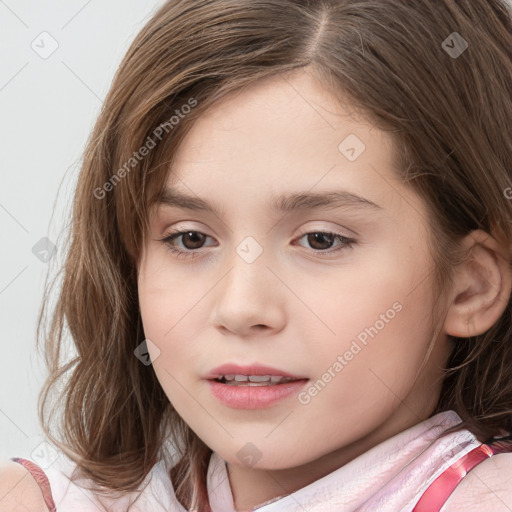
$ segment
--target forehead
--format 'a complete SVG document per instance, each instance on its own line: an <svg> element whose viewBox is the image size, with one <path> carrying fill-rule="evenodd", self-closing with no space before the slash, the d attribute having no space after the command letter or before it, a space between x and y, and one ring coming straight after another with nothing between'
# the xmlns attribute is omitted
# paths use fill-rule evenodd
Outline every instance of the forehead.
<svg viewBox="0 0 512 512"><path fill-rule="evenodd" d="M181 189L186 186L207 192L209 187L217 183L226 189L245 188L257 188L264 183L269 191L275 190L274 196L284 189L299 191L311 189L316 184L343 185L343 179L357 172L361 180L372 164L384 170L396 169L394 141L389 133L380 130L370 122L354 114L354 110L326 91L316 78L304 72L286 78L278 76L267 78L247 88L228 95L209 108L194 124L173 156L172 167L167 184L170 189L175 184Z"/></svg>
<svg viewBox="0 0 512 512"><path fill-rule="evenodd" d="M165 186L166 191L152 208L151 217L169 219L168 214L179 208L181 220L184 212L203 219L215 217L230 226L262 222L271 224L285 214L294 212L289 221L303 219L302 213L318 213L317 220L349 215L355 219L375 219L378 215L392 218L409 217L408 222L429 224L429 213L421 198L409 184L404 183L396 163L395 140L391 133L380 129L370 121L354 114L355 109L340 102L326 91L315 78L305 74L298 74L291 78L274 77L235 93L230 93L201 114L184 138L172 158Z"/></svg>
<svg viewBox="0 0 512 512"><path fill-rule="evenodd" d="M212 160L228 162L234 157L251 161L255 158L278 161L284 156L287 163L298 163L306 157L315 157L325 153L333 155L343 154L348 161L355 161L361 153L378 147L381 161L393 152L394 146L391 134L380 130L362 114L358 113L359 109L341 94L330 93L311 72L301 71L289 75L267 77L250 86L228 94L207 109L195 123L173 157L179 167L189 162L206 167ZM354 147L356 154L349 154L350 146Z"/></svg>

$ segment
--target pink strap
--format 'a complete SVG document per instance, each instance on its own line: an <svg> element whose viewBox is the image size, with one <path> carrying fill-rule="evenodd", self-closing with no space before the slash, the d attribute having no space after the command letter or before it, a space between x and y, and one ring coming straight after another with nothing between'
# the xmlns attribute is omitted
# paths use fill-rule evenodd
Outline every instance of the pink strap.
<svg viewBox="0 0 512 512"><path fill-rule="evenodd" d="M414 508L412 512L439 512L462 478L479 463L492 456L501 453L512 452L512 439L505 441L497 441L491 444L482 444L475 448L459 459L434 480L421 497Z"/></svg>
<svg viewBox="0 0 512 512"><path fill-rule="evenodd" d="M52 497L50 484L46 475L42 469L34 463L26 459L20 458L11 458L12 461L17 462L24 466L32 475L41 489L45 503L50 512L57 512L56 506Z"/></svg>

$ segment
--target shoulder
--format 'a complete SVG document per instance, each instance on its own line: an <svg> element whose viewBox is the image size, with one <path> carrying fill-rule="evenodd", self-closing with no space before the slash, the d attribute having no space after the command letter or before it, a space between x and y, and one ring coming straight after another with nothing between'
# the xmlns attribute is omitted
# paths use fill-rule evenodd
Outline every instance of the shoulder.
<svg viewBox="0 0 512 512"><path fill-rule="evenodd" d="M38 484L29 471L22 464L9 460L0 462L0 512L13 512L21 510L29 510L32 512L49 512L44 500L42 492Z"/></svg>
<svg viewBox="0 0 512 512"><path fill-rule="evenodd" d="M512 508L512 453L503 453L494 455L477 465L463 477L441 510L443 512L457 512L463 510L467 512L510 512Z"/></svg>

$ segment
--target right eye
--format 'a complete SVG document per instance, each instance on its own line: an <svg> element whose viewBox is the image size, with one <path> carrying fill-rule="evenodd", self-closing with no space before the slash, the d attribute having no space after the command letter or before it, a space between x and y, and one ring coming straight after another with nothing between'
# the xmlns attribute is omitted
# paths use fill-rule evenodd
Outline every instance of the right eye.
<svg viewBox="0 0 512 512"><path fill-rule="evenodd" d="M205 238L210 238L206 235L195 230L182 230L180 231L176 231L162 239L160 241L164 243L170 252L177 255L179 258L190 257L197 257L196 250L200 248L196 246L203 244ZM173 241L183 236L182 244L183 242L185 245L185 250L176 248ZM193 247L186 247L190 244Z"/></svg>

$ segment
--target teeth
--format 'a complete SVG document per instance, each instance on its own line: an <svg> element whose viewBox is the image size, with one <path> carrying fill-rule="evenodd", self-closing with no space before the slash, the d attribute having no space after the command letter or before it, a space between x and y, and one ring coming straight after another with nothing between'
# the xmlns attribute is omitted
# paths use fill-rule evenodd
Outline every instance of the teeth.
<svg viewBox="0 0 512 512"><path fill-rule="evenodd" d="M273 385L284 382L288 382L294 380L293 378L278 376L271 376L267 375L261 376L257 376L237 375L232 374L228 375L220 376L216 379L219 381L224 381L232 385L236 385L239 383L247 385L259 385L268 384Z"/></svg>
<svg viewBox="0 0 512 512"><path fill-rule="evenodd" d="M249 376L249 381L254 382L263 382L271 380L271 377L267 375L263 376Z"/></svg>

